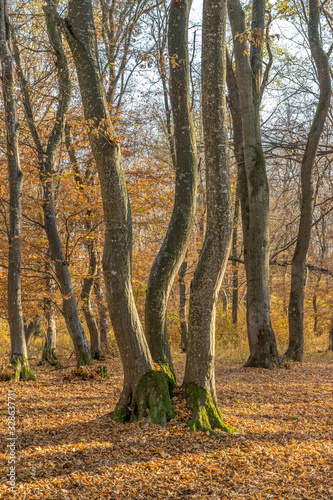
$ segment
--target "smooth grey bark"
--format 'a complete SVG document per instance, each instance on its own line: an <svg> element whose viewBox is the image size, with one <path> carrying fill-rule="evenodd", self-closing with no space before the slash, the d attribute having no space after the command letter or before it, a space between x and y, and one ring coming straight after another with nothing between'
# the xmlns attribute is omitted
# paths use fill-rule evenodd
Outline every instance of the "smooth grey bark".
<svg viewBox="0 0 333 500"><path fill-rule="evenodd" d="M236 325L238 320L238 289L239 285L238 272L238 262L234 261L233 264L232 287L232 323ZM231 252L233 257L237 258L238 254L238 236L239 214L240 203L239 194L239 184L237 181L237 185L235 199L234 220L233 224L232 247Z"/></svg>
<svg viewBox="0 0 333 500"><path fill-rule="evenodd" d="M0 0L0 54L2 74L2 87L5 116L9 188L9 227L8 282L7 288L8 298L8 318L10 330L11 346L11 362L14 368L14 376L16 380L37 380L29 367L27 356L27 346L25 338L24 325L21 297L21 271L22 249L22 202L23 174L20 167L19 146L18 142L19 134L19 126L15 96L14 68L11 47L11 33L5 0Z"/></svg>
<svg viewBox="0 0 333 500"><path fill-rule="evenodd" d="M328 350L329 350L333 351L333 316L332 318L329 334L329 346Z"/></svg>
<svg viewBox="0 0 333 500"><path fill-rule="evenodd" d="M230 250L233 221L233 212L231 190L225 90L226 62L225 52L226 0L205 0L203 10L202 61L202 111L205 151L206 176L207 222L206 234L203 247L190 289L187 356L183 387L188 406L193 413L189 425L194 429L211 429L216 426L228 431L216 406L215 371L215 327L216 305Z"/></svg>
<svg viewBox="0 0 333 500"><path fill-rule="evenodd" d="M46 281L46 296L44 299L44 310L47 327L46 331L44 347L40 364L47 362L51 365L59 368L61 365L58 359L56 347L56 325L54 307L54 296L57 286L51 272L51 266L49 258L46 258L45 263L45 272L47 276ZM48 249L48 255L50 255L50 249Z"/></svg>
<svg viewBox="0 0 333 500"><path fill-rule="evenodd" d="M186 313L186 284L187 262L187 254L181 265L178 273L179 293L179 316L181 332L181 348L183 352L186 352L187 344L188 331L188 327Z"/></svg>
<svg viewBox="0 0 333 500"><path fill-rule="evenodd" d="M69 71L66 57L63 47L63 42L53 17L50 13L48 8L44 7L45 16L49 39L56 56L56 65L58 73L59 99L55 122L47 141L45 149L36 126L33 114L27 81L22 68L18 46L15 46L15 58L18 74L23 96L23 103L26 117L38 156L40 178L43 189L43 203L44 227L48 240L51 257L54 263L55 271L63 299L63 313L68 331L72 339L75 349L77 366L91 364L92 360L87 340L79 318L76 299L67 261L61 243L57 227L54 194L54 180L56 153L59 147L64 129L66 116L70 102L71 88Z"/></svg>
<svg viewBox="0 0 333 500"><path fill-rule="evenodd" d="M85 118L89 128L89 139L98 170L103 204L105 225L105 239L103 259L103 268L107 299L111 319L124 369L124 387L113 417L123 422L131 418L145 418L146 422L165 424L167 420L174 416L167 383L164 375L153 370L153 363L136 308L132 286L132 225L130 207L122 162L121 151L110 117L99 65L96 35L91 0L69 0L68 17L64 21L57 13L51 0L49 4L54 15L65 34L73 56L78 78Z"/></svg>
<svg viewBox="0 0 333 500"><path fill-rule="evenodd" d="M292 261L292 273L288 313L289 325L289 344L284 358L302 362L304 347L304 298L306 279L306 260L310 242L314 203L313 171L319 142L330 106L331 92L331 85L330 68L328 58L322 47L319 33L320 15L320 5L318 0L309 0L308 38L312 57L315 63L317 70L320 94L315 115L313 119L301 165L301 212L296 245Z"/></svg>
<svg viewBox="0 0 333 500"><path fill-rule="evenodd" d="M101 358L101 342L97 324L95 317L94 317L91 305L91 295L97 270L97 250L96 250L94 238L90 238L86 243L86 247L89 259L87 276L84 278L80 297L82 301L82 308L90 337L90 351L93 359L100 360ZM68 154L75 174L75 178L78 188L82 191L84 188L84 184L90 184L91 180L91 170L87 169L83 178L81 175L79 166L75 150L73 143L69 124L66 121L65 130L65 141ZM84 221L85 230L90 231L92 226L91 221L92 211L90 208L86 210Z"/></svg>
<svg viewBox="0 0 333 500"><path fill-rule="evenodd" d="M257 366L271 369L275 366L279 366L279 360L274 333L272 328L270 316L269 276L269 189L266 170L265 158L263 153L260 128L259 110L261 94L263 47L265 24L265 0L253 0L251 31L256 43L251 42L250 52L247 40L241 40L239 35L246 32L244 13L239 0L228 0L228 9L233 38L236 67L236 76L241 113L245 169L247 188L248 224L244 233L244 255L247 280L247 326L250 350L250 357L244 366ZM243 186L240 185L241 204L243 204ZM243 229L244 227L244 216L242 208Z"/></svg>
<svg viewBox="0 0 333 500"><path fill-rule="evenodd" d="M239 211L239 202L241 206L241 215L243 236L244 248L247 247L249 239L249 212L248 191L245 167L241 110L237 82L228 50L226 54L227 62L227 71L226 78L228 90L228 102L232 116L233 128L233 143L234 153L237 165L238 174L236 198L235 203L234 227L232 247L232 256L237 257L236 253L237 243L236 229L238 225ZM238 306L236 310L236 304L238 304L238 268L234 268L233 279L233 308L232 313L233 323L236 324L237 320Z"/></svg>
<svg viewBox="0 0 333 500"><path fill-rule="evenodd" d="M31 338L34 334L38 335L40 332L43 319L41 316L37 316L34 318L26 325L25 330L25 337L27 348Z"/></svg>
<svg viewBox="0 0 333 500"><path fill-rule="evenodd" d="M313 332L316 333L317 333L318 329L318 309L317 296L321 279L321 274L319 274L318 278L317 278L314 290L312 303L313 305L314 321L313 328Z"/></svg>
<svg viewBox="0 0 333 500"><path fill-rule="evenodd" d="M176 275L185 256L192 228L195 211L197 183L197 170L196 147L193 122L190 107L188 40L188 24L191 1L186 0L178 1L172 0L170 7L168 41L168 48L170 60L170 97L173 116L177 166L176 167L175 192L174 206L166 235L160 250L154 261L150 273L147 290L145 309L145 331L151 353L154 361L162 366L169 367L173 373L172 361L167 331L167 307L169 295Z"/></svg>
<svg viewBox="0 0 333 500"><path fill-rule="evenodd" d="M109 321L107 307L105 301L102 283L102 277L99 269L95 278L94 285L94 293L96 298L98 314L98 318L99 328L101 343L102 352L108 350L110 343L109 335L111 327Z"/></svg>

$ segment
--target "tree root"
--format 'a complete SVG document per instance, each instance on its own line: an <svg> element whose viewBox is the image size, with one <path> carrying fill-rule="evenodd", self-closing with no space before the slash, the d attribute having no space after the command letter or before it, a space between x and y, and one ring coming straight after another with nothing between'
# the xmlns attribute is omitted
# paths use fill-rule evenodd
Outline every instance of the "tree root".
<svg viewBox="0 0 333 500"><path fill-rule="evenodd" d="M11 363L13 367L14 371L13 376L14 380L19 381L36 381L37 379L36 375L32 371L29 366L28 361L23 355L19 354L13 354L11 359Z"/></svg>
<svg viewBox="0 0 333 500"><path fill-rule="evenodd" d="M41 365L45 363L46 362L55 367L56 368L61 368L61 363L59 362L55 348L48 348L46 344L45 344L42 356L42 358L39 364Z"/></svg>
<svg viewBox="0 0 333 500"><path fill-rule="evenodd" d="M137 386L134 397L129 396L126 403L124 400L124 396L120 398L115 410L111 414L111 419L122 423L136 421L141 422L141 426L152 423L157 425L166 426L168 421L175 417L175 413L172 404L167 380L164 373L153 370L143 375Z"/></svg>
<svg viewBox="0 0 333 500"><path fill-rule="evenodd" d="M273 331L271 327L267 327L259 332L257 349L255 353L250 355L247 361L244 365L244 367L252 367L259 368L259 367L272 370L280 367L280 362L275 339Z"/></svg>
<svg viewBox="0 0 333 500"><path fill-rule="evenodd" d="M213 401L211 395L205 388L201 387L194 383L187 383L184 387L184 393L188 408L192 411L192 418L187 422L187 426L193 431L208 431L213 435L219 439L223 439L221 435L213 431L213 429L218 429L230 434L237 432L234 428L226 425L223 420L222 414Z"/></svg>

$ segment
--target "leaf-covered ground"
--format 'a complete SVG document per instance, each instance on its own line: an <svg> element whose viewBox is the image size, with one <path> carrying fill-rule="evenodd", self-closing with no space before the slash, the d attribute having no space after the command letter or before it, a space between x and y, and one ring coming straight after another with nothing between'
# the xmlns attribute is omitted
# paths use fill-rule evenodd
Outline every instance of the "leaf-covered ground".
<svg viewBox="0 0 333 500"><path fill-rule="evenodd" d="M171 498L194 499L303 499L324 500L333 499L333 395L332 358L318 363L295 364L272 372L259 369L243 369L238 366L228 367L217 365L217 385L220 407L227 423L237 428L239 433L223 442L203 433L192 433L185 428L188 413L179 395L174 397L178 416L165 429L154 426L141 428L136 423L123 425L112 422L106 414L113 409L121 389L122 375L119 360L109 360L107 364L111 379L75 380L64 380L64 376L70 369L55 371L48 367L35 368L39 378L37 383L23 383L1 382L1 477L0 498L39 499L166 499ZM7 395L9 389L16 390L17 465L15 494L6 491L7 457ZM181 360L176 367L180 379L183 368Z"/></svg>

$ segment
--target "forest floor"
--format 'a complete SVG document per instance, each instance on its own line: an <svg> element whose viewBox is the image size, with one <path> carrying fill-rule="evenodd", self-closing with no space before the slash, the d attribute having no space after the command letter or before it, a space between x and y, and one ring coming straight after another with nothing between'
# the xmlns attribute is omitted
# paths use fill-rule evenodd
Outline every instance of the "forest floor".
<svg viewBox="0 0 333 500"><path fill-rule="evenodd" d="M238 433L221 441L205 433L193 433L186 428L188 412L179 396L175 401L177 416L165 429L150 425L141 429L137 423L123 425L112 422L106 414L113 409L121 390L122 372L119 360L115 358L105 360L111 378L86 380L65 379L73 368L54 370L50 367L33 367L38 376L38 382L21 383L1 382L1 434L0 443L1 475L0 498L17 499L170 499L294 499L333 500L333 356L329 354L317 361L300 364L290 364L279 370L244 369L239 366L223 366L217 361L216 380L220 408L227 424L237 427ZM16 485L14 493L9 492L6 485L8 469L8 441L7 400L8 390L15 390L16 422ZM175 366L180 381L185 361L181 356Z"/></svg>

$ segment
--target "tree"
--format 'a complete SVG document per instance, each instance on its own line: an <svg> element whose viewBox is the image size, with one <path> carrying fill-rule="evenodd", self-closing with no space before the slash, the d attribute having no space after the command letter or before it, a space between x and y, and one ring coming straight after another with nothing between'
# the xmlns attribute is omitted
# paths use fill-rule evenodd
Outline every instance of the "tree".
<svg viewBox="0 0 333 500"><path fill-rule="evenodd" d="M272 328L270 315L269 276L269 189L266 170L266 164L262 146L259 112L261 93L263 50L265 27L265 0L254 0L252 4L252 20L250 33L246 31L244 11L239 0L229 1L228 6L229 18L232 30L236 69L236 76L241 114L246 182L240 184L244 241L244 256L247 280L247 326L250 349L250 357L244 366L257 366L271 369L275 366L279 366L279 361L274 332ZM248 210L247 220L244 228L244 210ZM242 192L243 184L248 193ZM249 44L248 37L251 46L249 51ZM248 203L244 206L245 199Z"/></svg>
<svg viewBox="0 0 333 500"><path fill-rule="evenodd" d="M22 244L22 198L23 176L20 165L18 138L19 134L19 126L15 96L14 69L13 59L11 51L11 31L8 19L5 0L1 0L0 5L0 53L2 72L2 87L4 103L7 138L7 150L9 189L10 193L9 204L10 212L9 229L8 284L8 316L11 340L11 362L14 368L14 376L16 380L36 380L35 376L29 367L21 299L21 266Z"/></svg>
<svg viewBox="0 0 333 500"><path fill-rule="evenodd" d="M89 130L89 139L99 174L105 221L105 238L103 260L103 268L109 312L124 368L124 387L113 416L116 420L123 421L135 418L149 422L164 424L174 415L167 383L164 375L154 370L153 363L138 315L134 299L132 285L132 227L131 214L122 161L121 150L110 117L99 64L96 35L91 0L69 0L68 15L65 20L58 15L51 0L49 4L59 25L65 34L72 53L77 72L83 107Z"/></svg>
<svg viewBox="0 0 333 500"><path fill-rule="evenodd" d="M174 126L176 166L175 193L174 207L166 235L160 250L154 261L150 273L148 284L145 308L145 331L152 356L154 361L162 366L174 380L174 374L167 332L167 321L166 314L169 295L174 279L185 256L194 220L197 183L197 168L195 136L190 107L188 41L188 22L191 5L191 1L184 0L180 1L172 0L170 8L168 42L169 46L170 70L170 95Z"/></svg>
<svg viewBox="0 0 333 500"><path fill-rule="evenodd" d="M224 423L217 406L215 383L215 318L217 297L226 267L230 249L233 225L233 215L228 144L225 89L226 79L226 55L225 38L226 16L226 0L205 0L203 10L202 78L202 112L205 147L207 214L207 228L203 247L190 289L188 342L185 375L183 384L185 396L192 415L189 425L194 429L211 431L215 427L232 432Z"/></svg>
<svg viewBox="0 0 333 500"><path fill-rule="evenodd" d="M48 239L50 254L54 263L55 271L63 299L63 313L69 333L74 344L78 366L93 363L87 340L78 315L78 310L73 285L56 224L56 216L54 198L55 186L54 182L56 153L59 147L64 130L67 110L69 106L71 91L71 84L66 55L64 51L62 39L52 15L45 7L45 15L49 39L56 56L56 63L59 79L59 93L58 106L53 127L48 137L46 147L43 144L34 118L27 81L22 66L18 45L15 43L15 57L23 98L23 103L26 117L37 153L40 179L43 189L43 202L44 228Z"/></svg>
<svg viewBox="0 0 333 500"><path fill-rule="evenodd" d="M304 292L306 281L306 261L310 240L313 217L314 201L313 170L320 138L330 106L331 92L331 85L330 68L327 54L323 50L319 34L320 12L320 6L317 0L309 0L308 37L311 51L317 70L320 95L315 115L313 119L301 165L301 213L295 250L292 261L292 272L288 315L289 319L289 345L285 355L286 359L291 359L295 361L302 361L304 346L304 328L303 324L304 310Z"/></svg>

